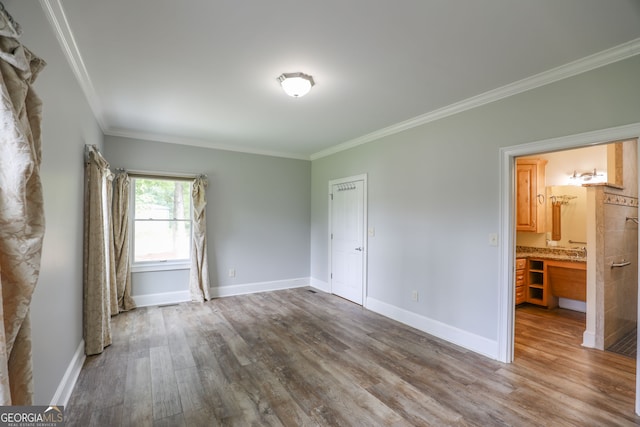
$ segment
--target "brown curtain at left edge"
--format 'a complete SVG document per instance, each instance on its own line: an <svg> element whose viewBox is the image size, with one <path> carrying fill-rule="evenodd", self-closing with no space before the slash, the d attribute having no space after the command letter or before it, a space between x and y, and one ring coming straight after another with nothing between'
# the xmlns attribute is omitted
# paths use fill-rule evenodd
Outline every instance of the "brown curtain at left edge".
<svg viewBox="0 0 640 427"><path fill-rule="evenodd" d="M29 312L32 296L39 277L42 247L45 227L42 187L40 178L41 152L41 131L42 103L31 86L46 63L38 58L14 38L0 35L0 88L1 92L0 121L0 282L2 302L0 306L3 327L0 331L0 405L31 405L33 401L31 334Z"/></svg>

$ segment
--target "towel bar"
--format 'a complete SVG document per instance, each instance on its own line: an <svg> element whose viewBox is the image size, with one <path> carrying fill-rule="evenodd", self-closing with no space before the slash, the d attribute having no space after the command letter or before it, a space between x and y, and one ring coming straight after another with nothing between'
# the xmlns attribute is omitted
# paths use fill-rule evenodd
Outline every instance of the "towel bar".
<svg viewBox="0 0 640 427"><path fill-rule="evenodd" d="M611 266L612 269L618 267L622 267L630 265L632 263L629 261L623 261L619 263L612 263Z"/></svg>

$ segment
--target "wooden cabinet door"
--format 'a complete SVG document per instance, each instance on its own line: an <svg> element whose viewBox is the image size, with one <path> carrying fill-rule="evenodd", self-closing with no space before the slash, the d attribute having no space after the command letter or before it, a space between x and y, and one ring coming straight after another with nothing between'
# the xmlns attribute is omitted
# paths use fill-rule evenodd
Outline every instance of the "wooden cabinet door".
<svg viewBox="0 0 640 427"><path fill-rule="evenodd" d="M516 231L535 231L536 221L536 211L534 202L536 197L535 189L536 175L536 169L535 165L529 164L522 164L518 163L516 170Z"/></svg>
<svg viewBox="0 0 640 427"><path fill-rule="evenodd" d="M547 161L538 159L517 159L516 164L516 230L540 233L545 232L545 175L544 168Z"/></svg>

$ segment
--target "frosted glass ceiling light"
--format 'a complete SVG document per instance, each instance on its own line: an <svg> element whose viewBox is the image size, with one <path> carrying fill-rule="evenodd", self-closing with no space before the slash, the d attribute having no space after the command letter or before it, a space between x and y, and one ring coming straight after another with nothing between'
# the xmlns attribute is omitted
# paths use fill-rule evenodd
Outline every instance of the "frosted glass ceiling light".
<svg viewBox="0 0 640 427"><path fill-rule="evenodd" d="M312 76L299 72L295 73L284 73L278 77L278 79L283 89L289 96L296 97L301 97L307 94L315 83Z"/></svg>

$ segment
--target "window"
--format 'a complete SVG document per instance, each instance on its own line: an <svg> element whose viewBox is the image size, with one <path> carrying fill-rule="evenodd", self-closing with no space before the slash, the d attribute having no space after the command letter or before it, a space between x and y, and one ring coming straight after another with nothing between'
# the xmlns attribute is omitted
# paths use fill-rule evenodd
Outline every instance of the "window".
<svg viewBox="0 0 640 427"><path fill-rule="evenodd" d="M190 259L191 241L191 182L183 180L148 178L132 178L133 246L133 269L138 271L188 267Z"/></svg>

